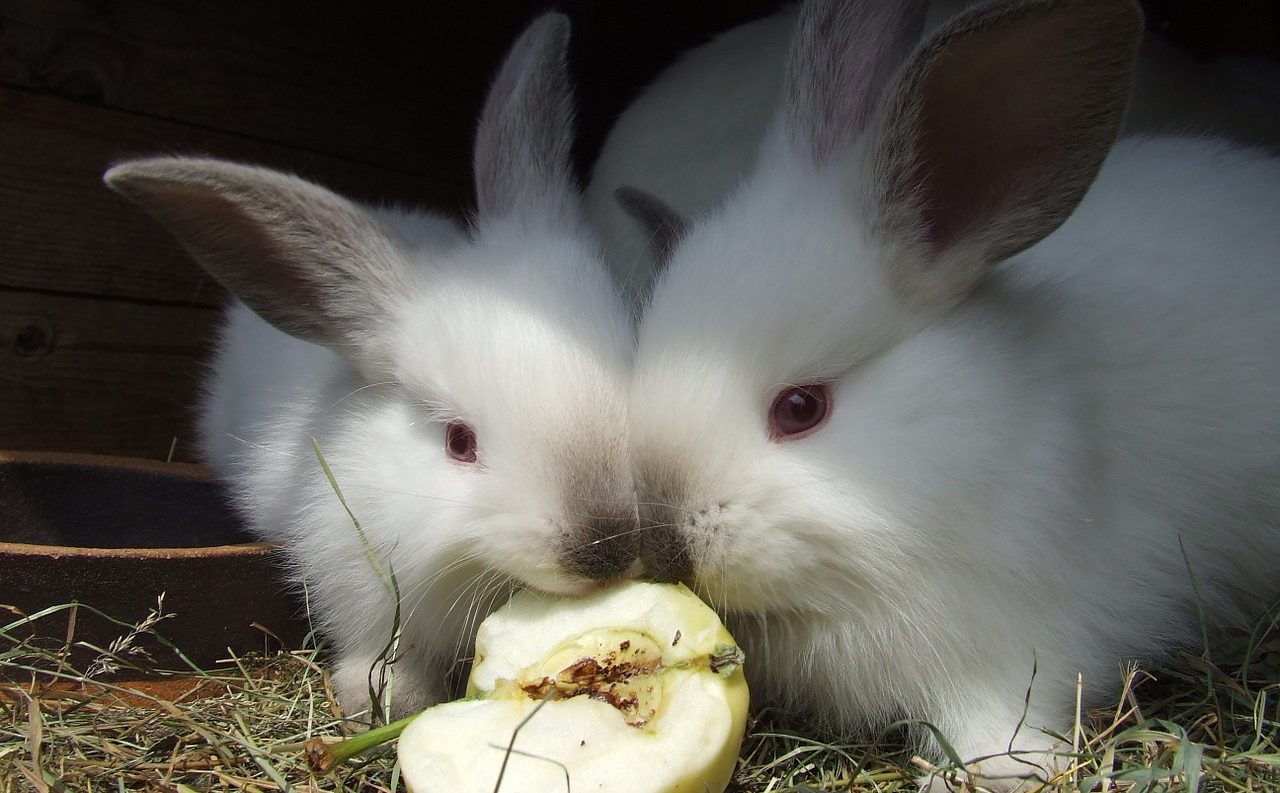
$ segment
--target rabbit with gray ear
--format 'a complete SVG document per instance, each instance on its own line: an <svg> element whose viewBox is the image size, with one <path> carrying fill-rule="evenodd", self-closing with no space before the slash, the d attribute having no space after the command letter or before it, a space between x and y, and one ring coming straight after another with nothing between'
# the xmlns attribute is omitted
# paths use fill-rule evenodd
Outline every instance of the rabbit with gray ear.
<svg viewBox="0 0 1280 793"><path fill-rule="evenodd" d="M1114 692L1125 659L1151 659L1198 640L1200 606L1214 625L1244 625L1280 594L1280 311L1280 162L1265 153L1200 139L1136 138L1115 143L1128 95L1142 14L1130 0L1016 0L968 11L915 48L921 4L886 0L812 0L804 4L789 59L783 102L753 171L716 211L687 224L638 192L623 197L655 231L669 260L639 326L630 415L646 568L660 578L682 578L724 613L746 649L755 693L777 705L806 712L842 730L876 729L900 717L934 725L965 759L978 758L983 781L1007 790L1048 771L1045 754L1069 727L1079 673L1089 702Z"/></svg>
<svg viewBox="0 0 1280 793"><path fill-rule="evenodd" d="M150 159L119 164L106 174L107 184L154 215L208 271L240 299L227 316L200 416L203 457L232 485L241 514L258 534L281 545L293 578L306 592L320 628L336 650L335 689L348 714L365 708L399 616L390 699L401 714L421 708L446 696L446 673L470 646L475 624L516 586L573 594L630 571L636 558L634 492L627 449L625 392L633 343L633 328L584 221L571 169L572 97L565 64L568 19L550 13L535 20L513 46L490 90L474 144L477 211L470 233L431 213L367 209L307 181L265 169L205 159ZM349 507L349 515L311 447L313 437Z"/></svg>

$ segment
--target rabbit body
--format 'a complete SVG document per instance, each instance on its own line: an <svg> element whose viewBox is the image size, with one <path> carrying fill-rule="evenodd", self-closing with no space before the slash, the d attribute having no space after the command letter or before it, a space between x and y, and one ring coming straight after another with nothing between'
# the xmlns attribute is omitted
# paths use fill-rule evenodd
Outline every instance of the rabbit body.
<svg viewBox="0 0 1280 793"><path fill-rule="evenodd" d="M992 5L958 20L917 49L882 98L842 58L885 32L848 33L870 9L902 47L915 36L888 3L808 3L806 37L791 51L792 85L755 168L721 205L683 229L640 324L630 409L647 567L686 580L727 618L746 650L753 689L763 699L816 716L839 730L876 729L899 717L930 722L965 759L1024 749L1035 762L1068 727L1080 674L1088 703L1116 689L1126 660L1154 658L1199 641L1201 606L1214 626L1246 625L1280 594L1280 315L1273 309L1280 292L1280 163L1269 153L1206 140L1137 137L1110 147L1123 112L1126 44L1102 47L1070 81L1054 70L1077 56L1050 44L1064 33L1137 32L1130 4L1105 0L1034 0ZM804 383L825 394L826 418L793 437L780 437L769 418L782 394ZM1012 60L1008 87L980 56L1006 33ZM1025 774L1030 766L995 758L984 766L997 776ZM1026 95L1056 98L1049 87L1062 87L1062 101L1037 107ZM880 45L879 71L896 63L893 46ZM840 51L831 30L852 36ZM860 107L837 105L861 91Z"/></svg>
<svg viewBox="0 0 1280 793"><path fill-rule="evenodd" d="M106 181L162 221L204 267L241 300L230 307L201 406L200 439L203 458L229 483L241 515L256 534L279 544L292 579L304 592L317 627L336 651L335 689L348 716L366 710L374 700L404 715L448 697L450 672L469 653L476 624L517 586L580 594L626 572L633 564L636 511L627 442L626 391L634 338L631 320L585 223L570 169L572 101L564 64L569 25L563 16L548 13L518 39L496 79L478 129L475 156L477 211L470 230L433 213L364 207L302 179L261 168L198 158L142 160L113 167Z"/></svg>

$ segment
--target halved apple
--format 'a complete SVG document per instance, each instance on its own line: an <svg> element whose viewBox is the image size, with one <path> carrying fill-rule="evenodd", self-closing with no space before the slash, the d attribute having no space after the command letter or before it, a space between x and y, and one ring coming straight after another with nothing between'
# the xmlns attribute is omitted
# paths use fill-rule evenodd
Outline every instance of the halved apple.
<svg viewBox="0 0 1280 793"><path fill-rule="evenodd" d="M480 625L467 698L427 709L403 731L398 748L403 778L412 793L493 793L501 775L501 793L604 792L617 793L720 793L728 784L744 734L748 700L740 650L714 612L683 585L628 582L579 598L562 598L524 590Z"/></svg>

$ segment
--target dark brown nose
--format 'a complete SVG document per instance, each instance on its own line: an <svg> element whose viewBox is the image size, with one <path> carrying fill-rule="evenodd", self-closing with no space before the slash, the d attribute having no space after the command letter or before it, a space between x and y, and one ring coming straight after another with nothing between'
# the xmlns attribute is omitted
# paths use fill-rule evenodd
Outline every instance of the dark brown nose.
<svg viewBox="0 0 1280 793"><path fill-rule="evenodd" d="M628 516L593 516L575 526L576 531L571 532L563 550L561 562L566 569L593 580L603 581L620 577L630 569L638 557L637 519L633 514Z"/></svg>
<svg viewBox="0 0 1280 793"><path fill-rule="evenodd" d="M650 504L643 507L640 515L639 554L643 562L646 575L660 582L672 582L689 579L693 570L692 556L687 540L680 529L682 517L678 510L662 504Z"/></svg>

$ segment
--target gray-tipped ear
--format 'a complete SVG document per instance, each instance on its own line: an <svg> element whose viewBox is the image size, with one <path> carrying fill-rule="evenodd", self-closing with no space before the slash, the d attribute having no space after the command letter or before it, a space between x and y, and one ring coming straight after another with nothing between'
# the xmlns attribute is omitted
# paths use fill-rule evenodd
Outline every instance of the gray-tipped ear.
<svg viewBox="0 0 1280 793"><path fill-rule="evenodd" d="M1131 86L1143 15L1132 0L1024 0L986 6L962 15L923 46L910 61L875 121L866 174L873 226L902 253L891 267L890 279L918 298L945 302L961 298L998 262L1042 240L1066 220L1087 192L1119 132Z"/></svg>
<svg viewBox="0 0 1280 793"><path fill-rule="evenodd" d="M820 164L860 135L894 73L918 41L925 19L926 0L807 0L801 4L785 77L782 118L786 133L799 150L808 153Z"/></svg>
<svg viewBox="0 0 1280 793"><path fill-rule="evenodd" d="M679 213L659 199L644 191L623 185L614 191L614 195L622 210L635 221L646 235L648 245L660 271L668 263L674 251L687 232L688 223Z"/></svg>
<svg viewBox="0 0 1280 793"><path fill-rule="evenodd" d="M404 263L393 234L369 214L346 199L302 179L262 168L200 158L158 158L124 162L107 171L103 180L112 189L142 207L164 225L203 268L262 317L286 333L348 353L366 353L379 335L373 331L403 287ZM365 354L349 356L367 364Z"/></svg>
<svg viewBox="0 0 1280 793"><path fill-rule="evenodd" d="M573 98L566 57L570 30L569 19L560 13L546 13L534 20L514 43L490 89L478 127L473 160L479 219L515 214L530 219L578 217L578 193L572 171L571 155L574 117Z"/></svg>

